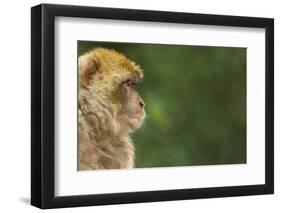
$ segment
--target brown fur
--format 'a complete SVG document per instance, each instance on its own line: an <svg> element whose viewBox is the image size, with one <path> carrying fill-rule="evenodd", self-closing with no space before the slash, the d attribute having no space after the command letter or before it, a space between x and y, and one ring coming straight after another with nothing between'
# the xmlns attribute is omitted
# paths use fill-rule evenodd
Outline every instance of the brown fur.
<svg viewBox="0 0 281 213"><path fill-rule="evenodd" d="M142 78L143 74L141 68L123 55L113 50L97 48L79 57L79 96L78 100L79 134L79 170L102 169L133 168L134 164L134 146L130 138L129 134L140 127L144 116L143 101L132 87L132 85Z"/></svg>

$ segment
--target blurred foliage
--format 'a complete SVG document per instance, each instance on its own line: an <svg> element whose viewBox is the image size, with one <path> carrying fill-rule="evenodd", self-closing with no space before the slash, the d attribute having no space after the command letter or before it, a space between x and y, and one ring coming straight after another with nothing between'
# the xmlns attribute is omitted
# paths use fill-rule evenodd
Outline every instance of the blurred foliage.
<svg viewBox="0 0 281 213"><path fill-rule="evenodd" d="M96 47L110 48L123 53L142 67L144 71L144 82L136 88L146 103L146 108L147 117L143 127L135 132L133 136L136 148L136 167L150 167L200 165L246 163L246 48L214 47L173 45L138 44L99 42L78 41L78 56Z"/></svg>

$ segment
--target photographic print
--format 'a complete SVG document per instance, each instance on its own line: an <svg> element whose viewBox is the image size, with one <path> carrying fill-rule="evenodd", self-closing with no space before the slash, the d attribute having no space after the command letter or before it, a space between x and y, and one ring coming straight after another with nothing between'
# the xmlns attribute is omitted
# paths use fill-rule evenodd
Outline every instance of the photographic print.
<svg viewBox="0 0 281 213"><path fill-rule="evenodd" d="M78 58L78 123L78 170L117 169L205 165L232 164L246 164L246 48L230 47L197 46L106 42L84 41L77 41Z"/></svg>
<svg viewBox="0 0 281 213"><path fill-rule="evenodd" d="M268 194L274 193L274 22L273 18L250 17L140 10L49 4L41 4L31 8L31 175L31 204L40 208L54 208L178 200Z"/></svg>

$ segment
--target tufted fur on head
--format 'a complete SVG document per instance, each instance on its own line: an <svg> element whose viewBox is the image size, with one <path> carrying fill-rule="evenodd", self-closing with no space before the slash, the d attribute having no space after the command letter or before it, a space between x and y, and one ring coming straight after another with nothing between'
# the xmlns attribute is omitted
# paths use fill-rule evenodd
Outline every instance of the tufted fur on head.
<svg viewBox="0 0 281 213"><path fill-rule="evenodd" d="M130 138L130 133L140 127L145 116L144 107L144 102L133 87L143 76L141 68L122 54L112 50L101 48L97 48L79 57L79 75L78 108L79 142L78 170L105 169L130 168L134 167L134 146Z"/></svg>

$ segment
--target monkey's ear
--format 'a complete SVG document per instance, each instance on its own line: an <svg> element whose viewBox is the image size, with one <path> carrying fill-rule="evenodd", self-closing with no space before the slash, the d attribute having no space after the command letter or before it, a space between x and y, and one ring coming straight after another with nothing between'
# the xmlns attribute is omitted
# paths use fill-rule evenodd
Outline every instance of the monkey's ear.
<svg viewBox="0 0 281 213"><path fill-rule="evenodd" d="M99 67L99 63L98 63L97 59L93 58L94 57L84 56L80 56L79 59L79 82L81 86L88 87L93 76L97 71Z"/></svg>

